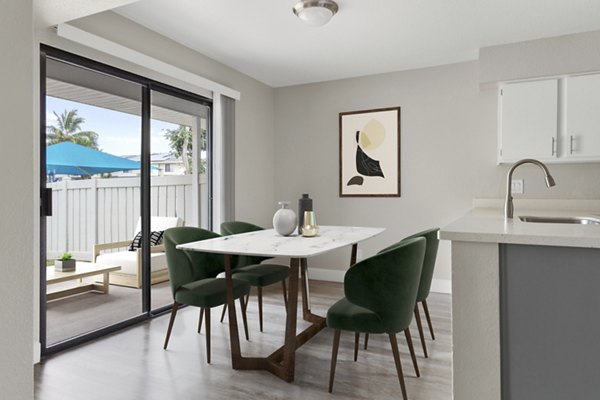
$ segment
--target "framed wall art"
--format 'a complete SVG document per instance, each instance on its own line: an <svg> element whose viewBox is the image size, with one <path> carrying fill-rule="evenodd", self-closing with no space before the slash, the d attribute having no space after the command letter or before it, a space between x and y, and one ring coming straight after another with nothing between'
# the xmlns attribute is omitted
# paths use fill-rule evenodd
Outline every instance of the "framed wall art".
<svg viewBox="0 0 600 400"><path fill-rule="evenodd" d="M339 197L400 197L400 107L348 112L339 113Z"/></svg>

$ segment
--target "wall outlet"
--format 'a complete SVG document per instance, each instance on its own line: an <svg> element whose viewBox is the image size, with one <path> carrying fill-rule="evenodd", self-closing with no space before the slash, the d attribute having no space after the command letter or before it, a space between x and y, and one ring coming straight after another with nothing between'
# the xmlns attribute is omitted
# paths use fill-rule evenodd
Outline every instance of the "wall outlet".
<svg viewBox="0 0 600 400"><path fill-rule="evenodd" d="M524 192L524 181L521 179L514 179L512 180L511 189L513 194L523 194Z"/></svg>

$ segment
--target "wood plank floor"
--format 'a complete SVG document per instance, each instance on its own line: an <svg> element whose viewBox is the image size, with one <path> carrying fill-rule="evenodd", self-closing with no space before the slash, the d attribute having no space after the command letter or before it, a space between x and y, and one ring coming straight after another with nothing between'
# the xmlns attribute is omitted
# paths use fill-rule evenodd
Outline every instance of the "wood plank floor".
<svg viewBox="0 0 600 400"><path fill-rule="evenodd" d="M163 316L107 337L48 358L35 366L35 400L105 399L239 399L243 398L276 399L400 399L401 395L388 338L384 335L371 335L367 352L361 349L357 363L353 362L353 333L342 333L333 396L327 391L333 332L327 328L299 349L296 358L296 377L294 383L286 383L266 372L233 371L230 360L227 323L219 324L220 307L212 311L212 364L206 364L204 329L200 335L196 333L198 308L187 307L178 313L168 351L163 351L162 346L169 316ZM409 400L451 400L451 296L432 293L428 300L437 340L427 340L430 358L423 358L416 326L411 327L421 373L420 379L415 377L404 336L398 335ZM283 343L284 309L279 284L264 291L265 333L259 333L256 296L252 296L248 310L250 341L241 340L243 355L266 355ZM324 316L327 308L343 295L343 286L338 283L311 281L311 299L313 312ZM299 320L298 330L307 325Z"/></svg>

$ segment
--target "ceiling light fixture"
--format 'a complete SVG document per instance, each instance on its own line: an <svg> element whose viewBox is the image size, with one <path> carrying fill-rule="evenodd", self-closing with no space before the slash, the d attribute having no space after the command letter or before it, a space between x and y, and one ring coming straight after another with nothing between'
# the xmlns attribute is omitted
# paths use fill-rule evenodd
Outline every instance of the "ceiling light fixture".
<svg viewBox="0 0 600 400"><path fill-rule="evenodd" d="M294 14L307 24L313 26L321 26L327 23L338 11L338 5L332 0L300 0L293 8Z"/></svg>

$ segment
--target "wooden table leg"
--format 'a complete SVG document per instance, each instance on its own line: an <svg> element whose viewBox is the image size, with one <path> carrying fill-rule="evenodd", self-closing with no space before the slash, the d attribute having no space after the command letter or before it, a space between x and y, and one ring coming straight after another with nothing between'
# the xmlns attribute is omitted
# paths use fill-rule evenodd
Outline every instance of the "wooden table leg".
<svg viewBox="0 0 600 400"><path fill-rule="evenodd" d="M286 381L290 382L294 380L295 364L296 338L297 316L298 288L298 278L300 259L296 258L292 258L290 262L289 284L288 291L288 305L286 322L285 339L283 353L283 367Z"/></svg>
<svg viewBox="0 0 600 400"><path fill-rule="evenodd" d="M310 326L300 333L296 334L298 310L299 274L301 264L307 260L292 258L290 262L290 268L286 324L284 340L284 345L267 357L243 357L241 353L233 293L231 266L231 255L225 255L225 278L227 282L227 296L232 364L233 369L240 370L266 370L288 382L293 382L295 373L295 351L325 327L325 319L309 312L304 316L305 320L312 322Z"/></svg>
<svg viewBox="0 0 600 400"><path fill-rule="evenodd" d="M356 264L357 260L357 243L356 243L352 245L351 256L350 262L350 266Z"/></svg>
<svg viewBox="0 0 600 400"><path fill-rule="evenodd" d="M227 307L229 320L230 340L232 363L233 369L239 369L242 361L241 351L237 323L236 313L233 292L233 287L231 267L231 256L225 253L224 258L226 281Z"/></svg>
<svg viewBox="0 0 600 400"><path fill-rule="evenodd" d="M307 265L307 259L303 258L300 265L301 273L302 298L303 312L303 317L305 320L311 312L310 308L309 287Z"/></svg>

